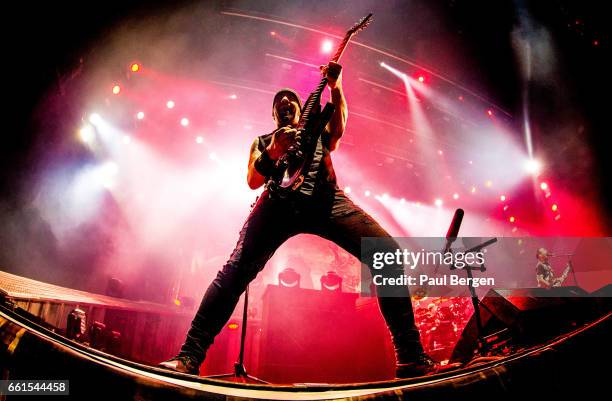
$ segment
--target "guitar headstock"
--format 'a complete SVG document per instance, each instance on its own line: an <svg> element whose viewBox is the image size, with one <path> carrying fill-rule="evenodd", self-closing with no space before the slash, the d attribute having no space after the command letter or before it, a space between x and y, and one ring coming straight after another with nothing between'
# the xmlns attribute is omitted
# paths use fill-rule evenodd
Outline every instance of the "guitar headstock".
<svg viewBox="0 0 612 401"><path fill-rule="evenodd" d="M369 13L368 15L360 19L354 26L350 28L348 32L352 35L366 28L372 20L372 13Z"/></svg>

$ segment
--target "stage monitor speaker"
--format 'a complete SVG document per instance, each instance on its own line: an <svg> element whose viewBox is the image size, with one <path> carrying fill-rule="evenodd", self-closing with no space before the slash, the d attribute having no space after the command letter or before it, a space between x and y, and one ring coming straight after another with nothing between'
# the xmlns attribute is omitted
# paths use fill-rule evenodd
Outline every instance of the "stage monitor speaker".
<svg viewBox="0 0 612 401"><path fill-rule="evenodd" d="M354 355L364 351L355 340L362 329L356 320L355 302L358 294L269 285L264 294L263 302L262 333L259 354L259 370L256 375L266 380L276 383L311 382L341 382L346 376L350 377L354 369L348 361L355 359Z"/></svg>
<svg viewBox="0 0 612 401"><path fill-rule="evenodd" d="M594 291L589 295L592 297L612 297L612 284L608 284L595 291Z"/></svg>
<svg viewBox="0 0 612 401"><path fill-rule="evenodd" d="M530 346L546 339L566 332L590 320L595 317L594 301L587 292L578 287L569 286L549 289L539 288L513 289L491 289L480 302L480 313L483 329L481 335L492 346L494 342L503 339L508 340L514 345ZM465 362L470 360L478 349L478 334L476 317L474 314L465 327L460 338L455 347L451 357L451 362Z"/></svg>
<svg viewBox="0 0 612 401"><path fill-rule="evenodd" d="M606 313L612 311L612 284L608 284L595 291L590 294L590 297L593 297L599 308L601 312Z"/></svg>

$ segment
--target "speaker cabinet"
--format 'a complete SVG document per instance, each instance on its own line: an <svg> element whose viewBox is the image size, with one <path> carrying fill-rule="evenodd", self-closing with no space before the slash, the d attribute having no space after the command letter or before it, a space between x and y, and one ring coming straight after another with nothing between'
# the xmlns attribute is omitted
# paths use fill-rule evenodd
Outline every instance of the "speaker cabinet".
<svg viewBox="0 0 612 401"><path fill-rule="evenodd" d="M565 333L595 317L596 311L593 298L589 297L588 293L580 288L567 286L549 289L539 288L513 289L491 289L480 302L480 315L483 328L481 337L488 336L503 331L509 336L512 344L529 346L537 343L547 338ZM475 314L473 315L464 329L451 357L451 362L464 362L471 359L478 348L478 332Z"/></svg>

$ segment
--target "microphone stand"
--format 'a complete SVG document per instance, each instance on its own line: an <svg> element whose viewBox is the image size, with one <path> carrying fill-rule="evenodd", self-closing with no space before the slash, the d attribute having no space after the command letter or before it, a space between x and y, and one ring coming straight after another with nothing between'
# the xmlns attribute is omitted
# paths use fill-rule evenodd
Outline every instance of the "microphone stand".
<svg viewBox="0 0 612 401"><path fill-rule="evenodd" d="M480 301L473 285L473 277L472 270L477 270L484 272L486 269L484 262L478 266L464 266L461 270L466 270L466 274L468 278L468 288L470 292L472 302L476 319L477 329L477 342L479 351L481 354L487 351L487 343L482 339L483 328L480 310ZM493 238L465 251L465 253L476 252L481 250L488 246L497 242L497 238ZM453 263L450 267L450 270L457 270L453 257ZM453 252L450 248L449 251ZM483 307L487 308L484 304Z"/></svg>
<svg viewBox="0 0 612 401"><path fill-rule="evenodd" d="M577 287L579 287L576 279L576 276L574 268L573 263L571 263L571 255L568 255L568 263L570 267L571 273L572 271L572 276L574 280L574 285Z"/></svg>
<svg viewBox="0 0 612 401"><path fill-rule="evenodd" d="M245 292L242 322L242 326L240 344L239 358L234 364L234 373L230 373L207 376L209 378L232 378L241 379L245 381L250 380L257 383L268 384L268 382L248 374L244 365L244 353L246 336L247 324L248 301L249 291L249 286L247 285Z"/></svg>
<svg viewBox="0 0 612 401"><path fill-rule="evenodd" d="M244 295L244 302L242 319L242 323L239 355L238 359L234 364L234 372L230 373L206 376L210 378L233 378L243 380L245 381L250 380L257 383L268 384L268 382L248 374L244 365L244 354L246 337L249 293L249 285L247 285ZM251 213L258 202L260 196L257 196L251 206Z"/></svg>
<svg viewBox="0 0 612 401"><path fill-rule="evenodd" d="M578 287L578 282L577 284L576 276L574 268L573 263L571 263L571 256L575 255L573 254L554 254L551 256L556 257L568 256L567 257L568 263L570 267L570 271L572 272L572 276L574 280L574 285Z"/></svg>

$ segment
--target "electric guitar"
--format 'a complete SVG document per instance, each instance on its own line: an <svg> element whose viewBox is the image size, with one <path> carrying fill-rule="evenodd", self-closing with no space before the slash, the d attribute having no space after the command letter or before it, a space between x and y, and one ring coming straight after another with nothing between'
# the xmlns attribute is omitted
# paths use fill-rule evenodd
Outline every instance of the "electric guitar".
<svg viewBox="0 0 612 401"><path fill-rule="evenodd" d="M327 77L323 77L316 89L312 92L303 106L297 128L298 132L296 141L276 163L276 169L278 173L272 176L265 186L273 192L286 193L297 191L302 184L313 160L317 142L334 113L334 105L328 102L322 110L320 103L321 95L328 82ZM367 26L371 22L372 14L370 13L359 21L350 29L346 33L342 41L339 45L331 61L338 62L343 54L346 47L352 37Z"/></svg>
<svg viewBox="0 0 612 401"><path fill-rule="evenodd" d="M560 287L566 279L570 270L571 270L571 262L568 261L568 263L562 275L558 277L553 279L551 285L553 287Z"/></svg>

